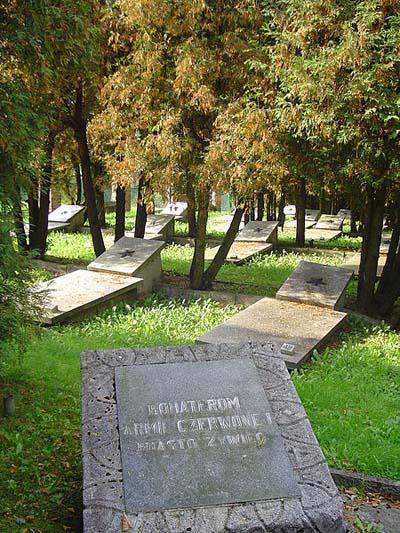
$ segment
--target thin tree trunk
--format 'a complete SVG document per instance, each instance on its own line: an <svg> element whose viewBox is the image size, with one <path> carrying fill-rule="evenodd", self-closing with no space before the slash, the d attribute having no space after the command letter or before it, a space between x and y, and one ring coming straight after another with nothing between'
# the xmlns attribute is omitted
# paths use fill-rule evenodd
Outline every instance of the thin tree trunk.
<svg viewBox="0 0 400 533"><path fill-rule="evenodd" d="M21 197L19 188L16 185L15 190L15 197L13 209L15 228L17 239L18 246L20 251L27 252L29 248L26 235L25 230L22 211L21 204Z"/></svg>
<svg viewBox="0 0 400 533"><path fill-rule="evenodd" d="M367 197L365 213L364 226L359 275L357 299L361 309L367 312L372 311L377 269L385 206L386 188L382 187L376 190L369 183L367 186Z"/></svg>
<svg viewBox="0 0 400 533"><path fill-rule="evenodd" d="M196 227L197 231L195 242L195 248L190 271L190 286L194 289L201 289L202 285L205 261L206 235L207 222L208 218L209 196L209 191L205 188L201 188L198 192L198 214Z"/></svg>
<svg viewBox="0 0 400 533"><path fill-rule="evenodd" d="M140 176L138 184L137 210L136 212L135 225L134 236L138 238L144 238L147 219L147 214L145 200L145 191L144 191L146 184L144 177Z"/></svg>
<svg viewBox="0 0 400 533"><path fill-rule="evenodd" d="M102 228L105 228L106 226L105 208L104 191L99 190L97 187L95 187L96 205L97 210L98 214L99 223Z"/></svg>
<svg viewBox="0 0 400 533"><path fill-rule="evenodd" d="M125 235L125 208L126 207L125 200L126 192L125 188L118 185L116 189L116 213L115 232L115 236L114 238L115 242Z"/></svg>
<svg viewBox="0 0 400 533"><path fill-rule="evenodd" d="M187 214L188 220L188 227L189 237L196 238L196 206L195 191L193 185L193 183L189 177L188 177L186 181L186 193L188 208Z"/></svg>
<svg viewBox="0 0 400 533"><path fill-rule="evenodd" d="M86 122L83 117L83 100L82 87L77 88L76 96L75 109L72 124L73 124L74 132L78 147L80 159L87 211L94 250L97 257L105 251L104 243L97 211L95 190L92 178L91 169L90 155L87 138L87 131Z"/></svg>
<svg viewBox="0 0 400 533"><path fill-rule="evenodd" d="M47 244L48 226L48 217L50 202L50 194L52 170L52 159L56 135L54 131L51 131L48 136L45 147L45 156L46 158L41 173L41 181L40 186L39 201L38 224L36 230L37 233L35 241L36 245L34 249L38 251L40 257L43 257L45 253Z"/></svg>
<svg viewBox="0 0 400 533"><path fill-rule="evenodd" d="M77 192L76 193L76 204L81 206L82 202L82 181L81 177L80 166L78 162L74 163L74 167L76 183Z"/></svg>
<svg viewBox="0 0 400 533"><path fill-rule="evenodd" d="M36 243L37 233L36 229L39 222L39 202L38 198L39 192L39 183L36 177L34 175L31 179L31 184L28 195L29 221L29 245L30 249L37 249L37 241Z"/></svg>
<svg viewBox="0 0 400 533"><path fill-rule="evenodd" d="M265 203L264 200L264 194L263 192L259 192L256 196L257 206L257 219L258 221L262 221L264 216Z"/></svg>
<svg viewBox="0 0 400 533"><path fill-rule="evenodd" d="M306 178L302 177L298 179L296 186L296 245L302 247L305 245L305 217L306 195L306 184L305 179Z"/></svg>
<svg viewBox="0 0 400 533"><path fill-rule="evenodd" d="M282 186L280 196L278 210L278 218L279 226L282 227L284 226L285 216L284 212L285 202L285 193L284 186Z"/></svg>
<svg viewBox="0 0 400 533"><path fill-rule="evenodd" d="M236 208L232 221L224 237L223 241L210 265L204 273L201 289L206 289L210 288L225 260L238 231L244 210L244 206Z"/></svg>

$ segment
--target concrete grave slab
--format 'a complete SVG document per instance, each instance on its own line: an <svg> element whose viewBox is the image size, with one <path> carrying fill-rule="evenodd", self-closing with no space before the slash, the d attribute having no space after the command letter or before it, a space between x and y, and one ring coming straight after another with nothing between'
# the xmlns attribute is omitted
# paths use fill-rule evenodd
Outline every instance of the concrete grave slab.
<svg viewBox="0 0 400 533"><path fill-rule="evenodd" d="M151 235L160 234L158 235L163 235L165 241L170 242L174 236L175 228L175 217L172 215L147 215L147 219L146 224L145 233Z"/></svg>
<svg viewBox="0 0 400 533"><path fill-rule="evenodd" d="M263 298L232 317L222 324L197 339L196 343L205 344L239 343L250 341L262 343L270 349L270 353L281 355L290 369L297 368L311 357L313 351L323 348L327 343L330 337L341 324L347 315L344 313L309 305L279 300L272 298Z"/></svg>
<svg viewBox="0 0 400 533"><path fill-rule="evenodd" d="M245 226L239 233L235 240L237 242L268 242L277 243L277 235L278 221L249 221Z"/></svg>
<svg viewBox="0 0 400 533"><path fill-rule="evenodd" d="M294 205L286 205L284 208L284 214L287 216L295 216L296 214L296 206Z"/></svg>
<svg viewBox="0 0 400 533"><path fill-rule="evenodd" d="M285 230L289 229L290 230L296 230L297 226L297 220L295 219L291 220L285 220L284 227ZM305 220L305 229L309 229L314 227L317 221Z"/></svg>
<svg viewBox="0 0 400 533"><path fill-rule="evenodd" d="M143 284L139 290L141 295L151 292L153 284L161 281L161 276L162 272L161 265L160 253L165 243L155 240L148 240L137 238L124 236L86 267L91 271L95 271L113 273L130 276L134 275L143 279Z"/></svg>
<svg viewBox="0 0 400 533"><path fill-rule="evenodd" d="M187 218L187 209L188 207L187 202L170 202L162 209L161 214L164 215L172 215L178 220L186 220Z"/></svg>
<svg viewBox="0 0 400 533"><path fill-rule="evenodd" d="M325 229L318 229L315 227L305 231L305 240L324 241L329 241L338 238L342 235L342 232L333 230Z"/></svg>
<svg viewBox="0 0 400 533"><path fill-rule="evenodd" d="M356 276L358 276L361 259L361 253L356 253L345 261L345 263L339 268L350 270L352 270ZM380 278L382 274L384 266L386 262L387 257L385 254L381 254L378 259L377 274L377 278Z"/></svg>
<svg viewBox="0 0 400 533"><path fill-rule="evenodd" d="M256 255L262 255L267 253L273 249L273 244L271 243L245 242L247 241L240 242L234 241L227 256L225 261L237 264L239 265L248 261ZM205 260L212 260L215 256L220 246L206 249Z"/></svg>
<svg viewBox="0 0 400 533"><path fill-rule="evenodd" d="M67 205L63 204L47 215L50 222L61 222L69 224L69 231L76 231L83 225L84 219L85 206L75 205Z"/></svg>
<svg viewBox="0 0 400 533"><path fill-rule="evenodd" d="M330 215L324 214L320 216L320 217L315 227L317 229L322 229L335 231L342 230L343 225L344 217L337 215Z"/></svg>
<svg viewBox="0 0 400 533"><path fill-rule="evenodd" d="M351 220L351 210L349 209L340 209L337 214L337 216L341 217L346 222L350 222Z"/></svg>
<svg viewBox="0 0 400 533"><path fill-rule="evenodd" d="M93 315L121 301L131 301L136 299L138 289L143 281L139 278L131 277L80 270L76 270L35 286L31 291L43 298L44 307L40 322L51 325L58 323L76 322Z"/></svg>
<svg viewBox="0 0 400 533"><path fill-rule="evenodd" d="M69 230L70 226L69 223L57 222L53 222L49 221L48 224L48 233L50 233L56 231L65 231ZM29 233L29 224L24 224L24 230L27 236Z"/></svg>
<svg viewBox="0 0 400 533"><path fill-rule="evenodd" d="M269 531L273 533L291 531L344 533L343 504L306 415L281 358L270 354L261 346L247 344L234 346L203 346L108 350L83 353L81 357L84 533L116 533L121 531L123 523L137 533L176 532L208 533ZM268 481L285 468L294 479L285 494L277 495L283 488ZM201 490L196 499L196 491L207 478L217 488L225 476L233 478L217 490ZM259 457L260 473L254 472L254 482L246 485L246 474L255 457ZM152 481L153 464L156 480L151 497L144 497L145 511L139 508L140 497ZM282 448L283 465L273 461L265 468L276 447ZM278 483L286 484L290 481L282 474ZM259 432L253 423L261 423ZM200 468L191 468L200 461ZM276 433L266 433L273 427ZM128 477L135 479L130 485Z"/></svg>
<svg viewBox="0 0 400 533"><path fill-rule="evenodd" d="M352 272L338 267L323 265L316 263L305 261L301 261L299 264L279 290L276 295L278 299L304 303L339 310L343 309L345 302L345 291L352 277Z"/></svg>
<svg viewBox="0 0 400 533"><path fill-rule="evenodd" d="M226 233L228 230L233 219L233 215L228 214L230 215L223 215L214 220L213 221L213 226L216 231L218 231ZM243 217L240 223L239 228L240 229L244 228Z"/></svg>
<svg viewBox="0 0 400 533"><path fill-rule="evenodd" d="M307 209L305 211L305 220L308 221L316 221L320 218L321 214L321 211L319 210Z"/></svg>

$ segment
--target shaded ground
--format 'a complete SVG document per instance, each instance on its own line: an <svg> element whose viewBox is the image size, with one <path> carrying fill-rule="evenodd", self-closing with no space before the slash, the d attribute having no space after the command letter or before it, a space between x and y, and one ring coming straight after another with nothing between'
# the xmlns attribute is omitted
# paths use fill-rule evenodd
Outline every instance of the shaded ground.
<svg viewBox="0 0 400 533"><path fill-rule="evenodd" d="M400 533L400 502L393 499L387 498L379 494L367 492L362 494L358 489L347 488L340 489L345 508L345 513L349 526L349 533L359 532L366 533Z"/></svg>

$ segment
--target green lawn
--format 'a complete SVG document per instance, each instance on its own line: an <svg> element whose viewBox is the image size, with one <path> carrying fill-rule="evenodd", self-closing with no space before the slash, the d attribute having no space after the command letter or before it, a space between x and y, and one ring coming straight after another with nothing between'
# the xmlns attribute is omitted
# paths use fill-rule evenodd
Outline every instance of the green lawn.
<svg viewBox="0 0 400 533"><path fill-rule="evenodd" d="M43 329L40 334L33 337L25 354L15 353L11 346L5 360L0 360L0 389L3 394L12 392L16 400L16 417L0 420L0 531L35 533L79 531L81 510L80 391L79 355L82 350L121 347L192 344L198 336L219 324L238 310L234 305L223 308L209 300L185 301L154 295L144 302L129 306L121 305L81 325ZM306 366L293 374L293 380L330 466L363 472L400 480L400 334L389 331L386 326L373 327L356 320L349 320L344 333L322 355L318 355ZM233 290L272 296L302 258L329 264L340 264L343 254L301 255L293 252L267 255L243 266L225 265L218 276L219 280L231 284ZM88 262L93 258L89 235L61 235L51 234L49 254L61 260ZM176 274L187 276L193 251L190 247L169 246L162 252L163 269ZM38 270L37 279L44 275Z"/></svg>

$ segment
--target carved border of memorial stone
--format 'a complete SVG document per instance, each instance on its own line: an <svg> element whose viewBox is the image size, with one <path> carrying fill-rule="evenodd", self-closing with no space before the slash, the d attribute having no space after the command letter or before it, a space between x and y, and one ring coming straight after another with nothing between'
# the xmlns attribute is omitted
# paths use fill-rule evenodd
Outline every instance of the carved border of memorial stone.
<svg viewBox="0 0 400 533"><path fill-rule="evenodd" d="M265 353L262 345L248 344L242 345L221 345L169 347L107 350L81 353L82 384L82 420L84 533L115 533L121 531L122 522L134 532L175 532L210 533L263 531L345 533L342 502L305 412L294 388L283 360ZM302 494L301 499L271 500L189 509L142 513L126 516L125 514L114 377L115 366L236 359L234 358L250 358L254 361L277 423L279 427Z"/></svg>

